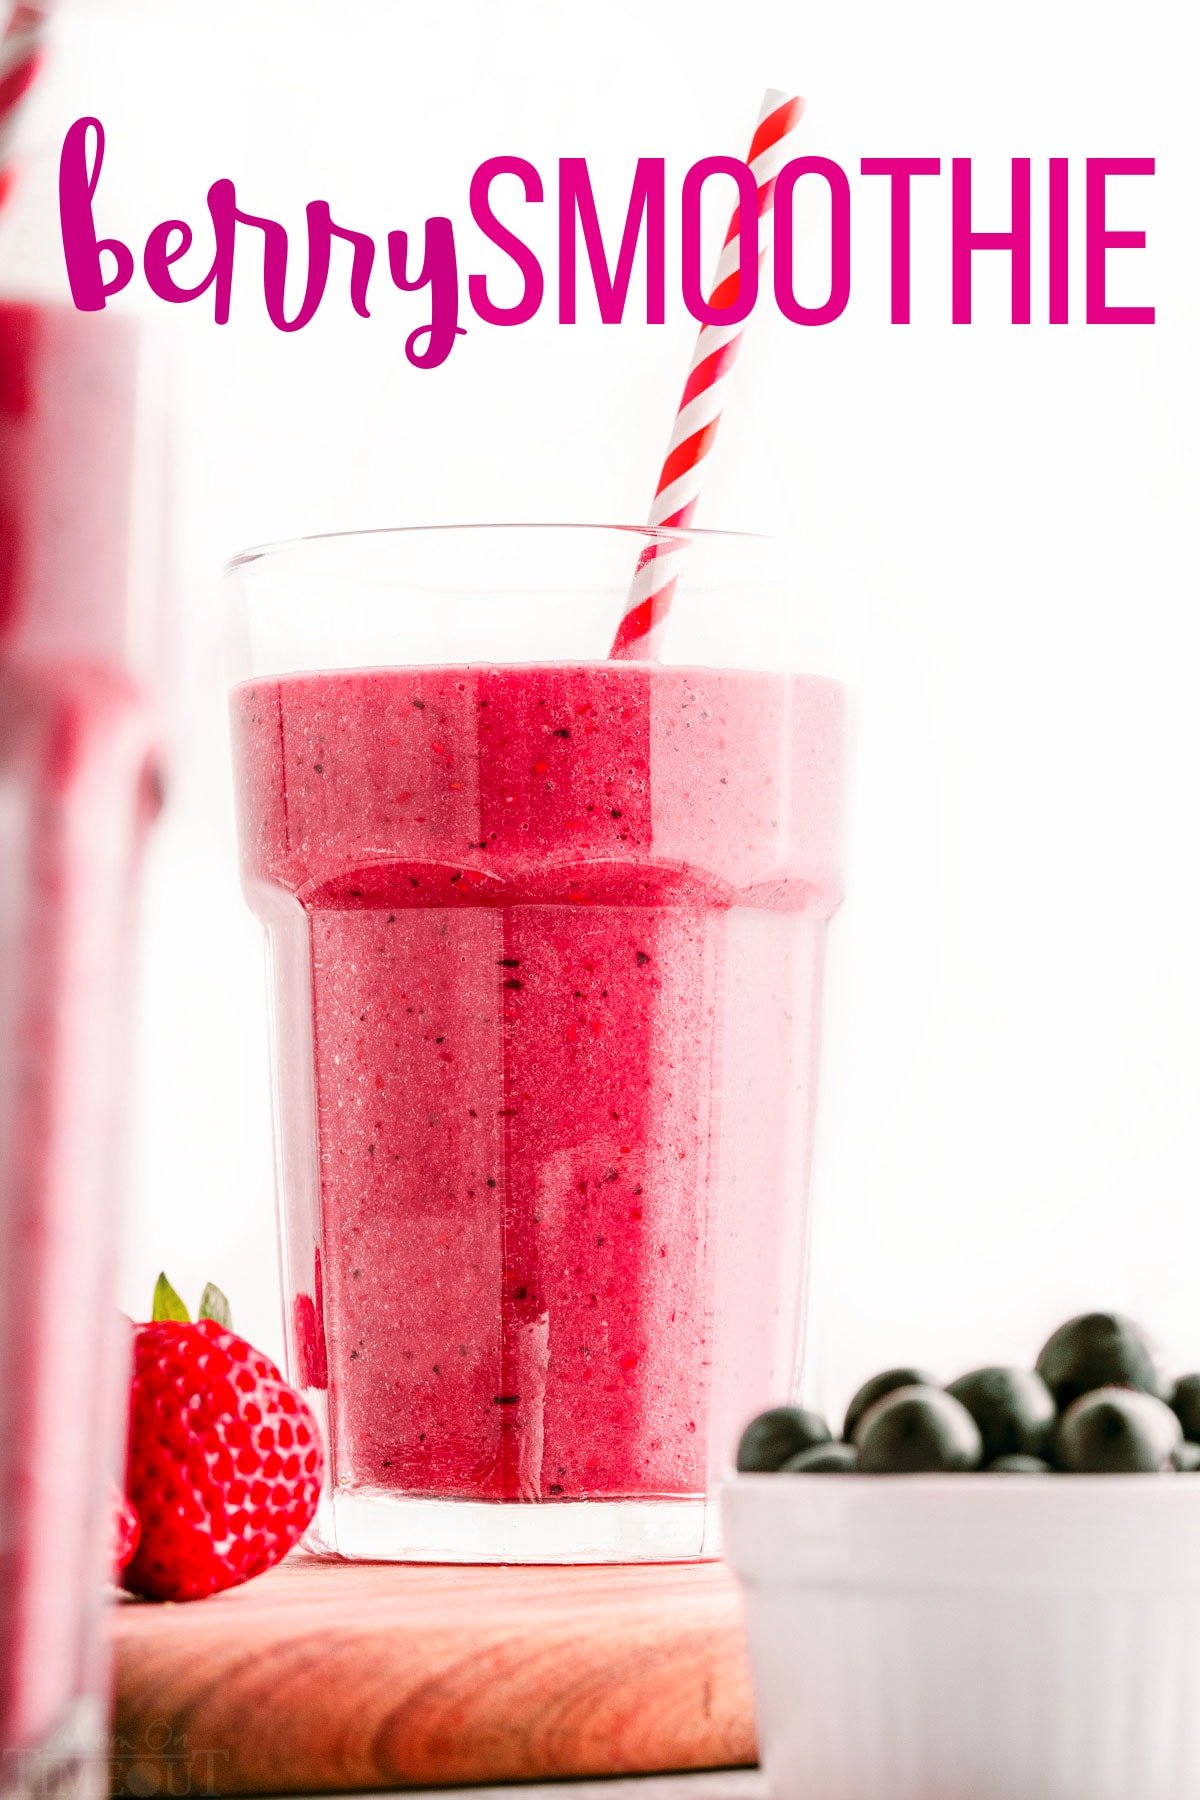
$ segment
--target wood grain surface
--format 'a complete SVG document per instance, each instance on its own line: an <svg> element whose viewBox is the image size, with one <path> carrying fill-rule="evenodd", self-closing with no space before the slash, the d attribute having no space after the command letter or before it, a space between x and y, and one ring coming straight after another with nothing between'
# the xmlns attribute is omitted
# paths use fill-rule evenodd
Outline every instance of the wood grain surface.
<svg viewBox="0 0 1200 1800"><path fill-rule="evenodd" d="M531 1568L349 1564L299 1557L240 1589L190 1605L121 1604L113 1612L117 1676L114 1791L138 1795L301 1793L494 1782L745 1766L756 1760L749 1675L736 1584L720 1564Z"/></svg>

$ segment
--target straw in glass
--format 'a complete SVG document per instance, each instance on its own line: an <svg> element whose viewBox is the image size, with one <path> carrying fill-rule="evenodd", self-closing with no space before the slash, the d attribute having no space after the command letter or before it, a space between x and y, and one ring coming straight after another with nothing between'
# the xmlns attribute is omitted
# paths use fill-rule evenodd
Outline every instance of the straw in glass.
<svg viewBox="0 0 1200 1800"><path fill-rule="evenodd" d="M702 480L726 401L731 377L748 321L735 324L701 324L648 521L667 535L649 542L641 554L622 618L609 653L618 660L653 659L658 637L673 597L686 540L669 535L690 525L699 499ZM770 246L776 178L790 155L792 138L804 111L804 100L773 89L766 92L747 158L757 188L760 272ZM740 207L729 225L709 296L710 308L732 307L740 290L739 261Z"/></svg>

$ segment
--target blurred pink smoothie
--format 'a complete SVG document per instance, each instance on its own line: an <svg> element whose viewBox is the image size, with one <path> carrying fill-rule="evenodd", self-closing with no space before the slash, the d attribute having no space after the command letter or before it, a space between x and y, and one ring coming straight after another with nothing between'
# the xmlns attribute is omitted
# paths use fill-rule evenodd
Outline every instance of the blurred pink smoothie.
<svg viewBox="0 0 1200 1800"><path fill-rule="evenodd" d="M109 1508L121 1393L114 1346L113 1260L134 876L154 793L151 726L126 656L137 341L128 327L54 307L0 302L0 1750L32 1751L53 1735L65 1754L88 1752L104 1728L100 1612L109 1551Z"/></svg>
<svg viewBox="0 0 1200 1800"><path fill-rule="evenodd" d="M344 1487L444 1498L576 1500L702 1495L744 1412L790 1387L795 1332L779 1319L780 1255L800 1284L821 955L826 921L837 904L843 696L835 685L810 678L633 664L331 672L257 681L234 690L233 717L246 890L270 928L280 1089L279 1129L298 1376L327 1389L335 1480ZM719 1343L737 1353L713 1366Z"/></svg>

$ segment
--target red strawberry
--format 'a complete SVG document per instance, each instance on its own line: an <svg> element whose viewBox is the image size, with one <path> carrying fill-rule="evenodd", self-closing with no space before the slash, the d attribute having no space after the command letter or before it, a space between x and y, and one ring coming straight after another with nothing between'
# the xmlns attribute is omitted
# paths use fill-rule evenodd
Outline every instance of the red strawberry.
<svg viewBox="0 0 1200 1800"><path fill-rule="evenodd" d="M324 1460L316 1421L303 1398L285 1382L274 1364L228 1328L228 1308L218 1290L206 1289L201 1319L193 1325L163 1276L155 1297L155 1320L135 1332L127 1488L141 1521L141 1540L123 1578L127 1589L155 1599L192 1600L241 1583L275 1565L298 1540L316 1511Z"/></svg>
<svg viewBox="0 0 1200 1800"><path fill-rule="evenodd" d="M112 1520L112 1567L114 1580L118 1579L131 1560L137 1547L141 1532L140 1520L130 1500L114 1485L111 1496Z"/></svg>

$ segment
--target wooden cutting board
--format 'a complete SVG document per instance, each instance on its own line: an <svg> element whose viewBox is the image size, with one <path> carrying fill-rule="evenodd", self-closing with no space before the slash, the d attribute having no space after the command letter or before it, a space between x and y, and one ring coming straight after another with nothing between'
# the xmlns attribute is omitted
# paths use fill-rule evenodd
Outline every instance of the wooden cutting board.
<svg viewBox="0 0 1200 1800"><path fill-rule="evenodd" d="M115 1794L322 1792L743 1766L756 1761L750 1685L737 1587L721 1564L524 1568L348 1564L298 1556L240 1589L185 1606L124 1602L113 1612L117 1673Z"/></svg>

